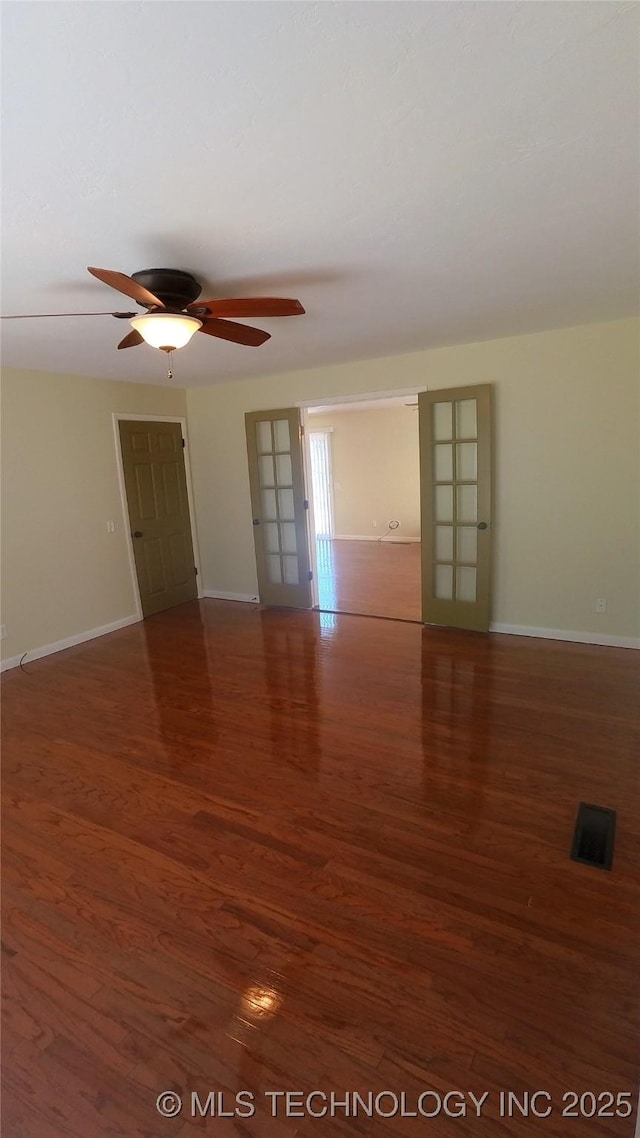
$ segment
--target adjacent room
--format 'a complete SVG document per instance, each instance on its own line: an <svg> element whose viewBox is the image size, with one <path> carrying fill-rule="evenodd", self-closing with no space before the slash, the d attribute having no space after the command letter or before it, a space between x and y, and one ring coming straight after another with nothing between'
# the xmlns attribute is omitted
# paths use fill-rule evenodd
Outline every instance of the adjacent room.
<svg viewBox="0 0 640 1138"><path fill-rule="evenodd" d="M420 534L420 461L418 432L417 399L403 396L309 408L306 429L309 439L309 485L311 489L318 607L323 610L419 621L421 617Z"/></svg>
<svg viewBox="0 0 640 1138"><path fill-rule="evenodd" d="M10 1138L335 1138L606 1138L633 1138L638 1120L640 869L640 10L636 2L193 0L131 3L9 0L3 5L2 68L1 537L3 1134Z"/></svg>

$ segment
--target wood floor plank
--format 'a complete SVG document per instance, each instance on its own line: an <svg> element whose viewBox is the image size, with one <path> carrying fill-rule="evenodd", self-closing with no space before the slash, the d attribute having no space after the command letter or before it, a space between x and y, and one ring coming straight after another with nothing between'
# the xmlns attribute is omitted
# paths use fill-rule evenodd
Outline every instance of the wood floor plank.
<svg viewBox="0 0 640 1138"><path fill-rule="evenodd" d="M636 965L640 924L639 668L637 654L623 650L425 629L415 624L205 601L181 607L3 676L3 827L4 1130L12 1138L190 1138L211 1129L240 1138L323 1138L330 1135L531 1138L632 1138L636 1117L562 1119L562 1091L631 1093L635 1115L638 1074L636 1034L640 992ZM490 1092L484 1116L417 1118L400 1116L271 1117L264 1094L269 1089L358 1093ZM619 823L612 872L591 869L568 859L576 808L581 799L616 809ZM256 1117L212 1120L189 1116L190 1095L243 1090L256 1094ZM499 1093L551 1091L555 1113L546 1119L501 1116ZM164 1089L184 1096L180 1118L161 1119L154 1103Z"/></svg>
<svg viewBox="0 0 640 1138"><path fill-rule="evenodd" d="M378 541L318 538L316 542L319 602L321 608L343 612L417 621L421 620L421 542L388 542L381 533Z"/></svg>

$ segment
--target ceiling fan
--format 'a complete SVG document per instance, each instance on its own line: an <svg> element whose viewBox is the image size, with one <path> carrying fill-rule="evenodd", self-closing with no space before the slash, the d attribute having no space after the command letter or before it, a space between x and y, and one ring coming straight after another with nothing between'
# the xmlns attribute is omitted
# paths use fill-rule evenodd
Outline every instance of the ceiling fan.
<svg viewBox="0 0 640 1138"><path fill-rule="evenodd" d="M236 317L274 317L302 315L305 311L299 300L271 297L198 300L202 287L190 273L174 269L150 269L133 273L131 277L119 272L89 266L88 270L94 277L136 301L146 312L114 312L35 314L2 317L2 319L19 319L64 316L90 316L107 315L131 321L132 329L117 345L119 350L147 343L163 351L170 352L187 344L196 331L247 346L259 346L270 338L270 333L235 321Z"/></svg>

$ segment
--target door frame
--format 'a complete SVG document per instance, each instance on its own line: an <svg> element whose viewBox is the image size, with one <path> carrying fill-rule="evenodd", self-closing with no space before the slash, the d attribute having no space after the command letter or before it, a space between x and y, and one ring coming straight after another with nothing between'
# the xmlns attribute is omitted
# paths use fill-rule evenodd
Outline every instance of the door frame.
<svg viewBox="0 0 640 1138"><path fill-rule="evenodd" d="M185 417L165 415L122 413L114 412L112 418L116 456L116 463L121 503L122 519L134 592L134 601L138 620L144 619L141 602L130 527L130 522L124 474L119 426L120 421L139 421L177 423L181 425L182 434L185 444L183 448L188 504L195 566L197 570L197 599L203 598L203 586L193 496L187 421Z"/></svg>
<svg viewBox="0 0 640 1138"><path fill-rule="evenodd" d="M309 432L313 429L313 416L309 415L309 408L329 406L338 408L342 404L377 401L383 399L417 396L422 392L430 390L425 384L404 389L379 390L351 395L335 395L298 402L294 405L301 409L301 420L303 428L303 463L306 497L309 502L308 523L309 562L312 573L312 604L315 609L319 607L317 551L315 536L315 525Z"/></svg>

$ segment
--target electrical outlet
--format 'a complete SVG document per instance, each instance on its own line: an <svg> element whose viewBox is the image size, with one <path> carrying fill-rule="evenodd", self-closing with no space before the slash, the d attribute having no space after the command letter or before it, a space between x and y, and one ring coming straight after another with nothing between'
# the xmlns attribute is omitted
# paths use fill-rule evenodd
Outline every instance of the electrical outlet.
<svg viewBox="0 0 640 1138"><path fill-rule="evenodd" d="M1 625L0 628L0 640L4 640L7 636L7 632L6 625Z"/></svg>
<svg viewBox="0 0 640 1138"><path fill-rule="evenodd" d="M372 525L376 529L378 525L378 521L377 520L373 520Z"/></svg>
<svg viewBox="0 0 640 1138"><path fill-rule="evenodd" d="M111 520L107 521L107 532L110 533L114 533L115 531L115 522Z"/></svg>
<svg viewBox="0 0 640 1138"><path fill-rule="evenodd" d="M607 610L607 602L605 598L596 598L595 609L596 613L605 613Z"/></svg>

